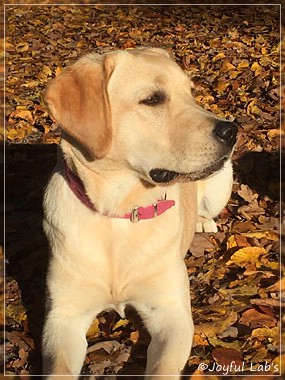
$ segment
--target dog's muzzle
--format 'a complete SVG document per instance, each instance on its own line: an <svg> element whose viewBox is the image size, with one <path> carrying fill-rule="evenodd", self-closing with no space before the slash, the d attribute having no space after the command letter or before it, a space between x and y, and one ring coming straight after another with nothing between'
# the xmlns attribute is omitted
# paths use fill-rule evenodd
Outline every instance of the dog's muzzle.
<svg viewBox="0 0 285 380"><path fill-rule="evenodd" d="M156 183L165 184L170 183L176 180L190 180L194 181L206 178L211 175L215 172L221 169L225 162L229 157L233 147L236 142L237 130L238 132L237 126L233 123L229 121L223 120L218 120L215 125L213 129L212 133L215 138L223 147L224 155L218 160L208 167L203 170L195 172L187 173L180 173L173 171L165 169L158 168L152 169L149 173L152 180Z"/></svg>

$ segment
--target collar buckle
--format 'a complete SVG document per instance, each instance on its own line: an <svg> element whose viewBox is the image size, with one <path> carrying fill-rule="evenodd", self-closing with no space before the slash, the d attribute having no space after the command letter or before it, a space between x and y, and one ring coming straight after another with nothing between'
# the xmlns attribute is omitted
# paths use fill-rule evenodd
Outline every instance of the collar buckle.
<svg viewBox="0 0 285 380"><path fill-rule="evenodd" d="M139 214L139 208L141 208L137 206L135 207L134 207L130 215L130 220L132 223L136 223L140 221L141 219L145 219L143 217L141 218ZM152 218L156 218L158 215L158 207L157 203L154 203L153 205L148 208L152 207L153 211L153 215Z"/></svg>
<svg viewBox="0 0 285 380"><path fill-rule="evenodd" d="M140 218L139 217L139 207L138 206L134 207L134 208L131 213L130 220L132 223L136 223L139 222Z"/></svg>
<svg viewBox="0 0 285 380"><path fill-rule="evenodd" d="M156 218L158 215L158 208L157 203L155 203L153 204L154 212L154 216L152 217Z"/></svg>

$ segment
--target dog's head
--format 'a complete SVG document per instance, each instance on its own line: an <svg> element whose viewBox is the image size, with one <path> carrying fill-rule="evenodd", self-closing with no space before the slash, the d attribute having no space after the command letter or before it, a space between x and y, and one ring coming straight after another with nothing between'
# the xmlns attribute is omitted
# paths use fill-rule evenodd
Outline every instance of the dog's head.
<svg viewBox="0 0 285 380"><path fill-rule="evenodd" d="M112 169L117 166L123 167L133 171L142 179L155 184L170 183L176 180L196 180L205 178L221 168L226 160L230 157L236 138L237 128L233 123L223 120L204 110L196 104L191 93L192 83L179 67L164 50L151 48L126 51L115 51L104 55L88 54L69 67L50 83L45 94L45 100L52 114L68 135L72 136L96 163L100 160L100 166L107 170L113 165Z"/></svg>

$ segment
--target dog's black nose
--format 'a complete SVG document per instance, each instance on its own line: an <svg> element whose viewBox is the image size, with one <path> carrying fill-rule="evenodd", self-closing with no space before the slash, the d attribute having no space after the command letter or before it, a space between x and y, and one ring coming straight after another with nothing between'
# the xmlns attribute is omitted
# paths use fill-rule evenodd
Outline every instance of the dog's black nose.
<svg viewBox="0 0 285 380"><path fill-rule="evenodd" d="M215 126L213 132L215 137L217 138L228 146L231 147L235 144L236 140L237 131L237 127L234 123L227 121L218 121Z"/></svg>
<svg viewBox="0 0 285 380"><path fill-rule="evenodd" d="M179 177L179 173L176 173L176 172L163 169L153 169L150 171L150 175L153 181L157 183L167 183L173 181L178 175Z"/></svg>

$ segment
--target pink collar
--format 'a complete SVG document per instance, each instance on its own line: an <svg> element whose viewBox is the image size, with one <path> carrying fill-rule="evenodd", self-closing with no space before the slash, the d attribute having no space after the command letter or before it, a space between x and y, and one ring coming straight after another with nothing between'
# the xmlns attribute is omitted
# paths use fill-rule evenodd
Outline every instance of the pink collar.
<svg viewBox="0 0 285 380"><path fill-rule="evenodd" d="M160 215L175 205L175 200L159 200L153 204L146 207L141 207L137 206L130 212L124 215L120 216L114 216L115 218L119 218L128 219L132 222L135 223L141 220L150 219L154 218ZM96 212L97 211L92 203L85 190L84 185L79 177L75 174L72 171L67 165L65 159L63 165L63 175L68 184L70 188L82 203L90 209Z"/></svg>

